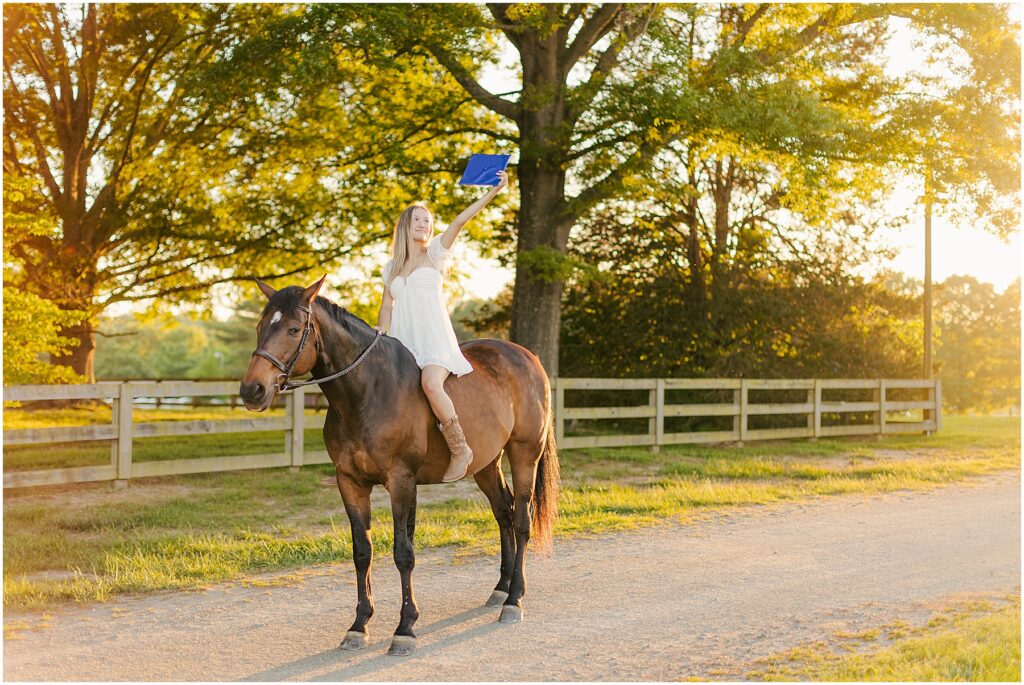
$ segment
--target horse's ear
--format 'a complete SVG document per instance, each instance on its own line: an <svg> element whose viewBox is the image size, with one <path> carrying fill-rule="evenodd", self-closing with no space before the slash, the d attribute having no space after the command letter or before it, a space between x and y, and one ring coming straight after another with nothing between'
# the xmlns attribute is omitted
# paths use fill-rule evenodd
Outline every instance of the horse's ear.
<svg viewBox="0 0 1024 685"><path fill-rule="evenodd" d="M268 300L274 296L278 292L267 284L263 282L258 278L253 280L255 280L258 286Z"/></svg>
<svg viewBox="0 0 1024 685"><path fill-rule="evenodd" d="M305 306L309 306L315 298L325 281L327 274L324 274L321 279L312 285L305 289L300 299Z"/></svg>

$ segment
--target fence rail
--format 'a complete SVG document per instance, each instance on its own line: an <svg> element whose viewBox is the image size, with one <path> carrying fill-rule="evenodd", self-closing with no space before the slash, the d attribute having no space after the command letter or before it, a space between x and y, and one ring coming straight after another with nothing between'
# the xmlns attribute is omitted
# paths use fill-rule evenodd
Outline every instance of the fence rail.
<svg viewBox="0 0 1024 685"><path fill-rule="evenodd" d="M553 407L557 442L562 449L594 447L646 446L656 451L663 445L797 438L938 431L941 427L941 385L939 380L903 379L634 379L552 378ZM93 399L108 401L112 407L112 423L86 426L4 430L4 446L107 440L111 441L111 462L105 465L26 471L4 471L4 488L113 480L122 485L132 478L329 463L327 452L304 450L304 430L323 427L324 416L305 416L306 399L321 394L316 387L298 388L285 395L285 417L212 420L133 422L133 407L141 398L235 396L237 383L174 381L170 382L124 382L71 386L32 385L4 387L4 402L21 401ZM285 433L281 453L138 462L132 460L133 439L161 436L277 431ZM566 395L587 391L647 391L646 403L605 406L566 406ZM647 432L567 436L583 421L647 419ZM666 431L666 419L732 417L731 430ZM731 402L666 403L666 393L673 391L700 391L731 392ZM787 428L750 429L750 416L806 415L806 425ZM804 398L794 402L750 402L750 391L806 391ZM825 390L871 390L872 398L866 401L822 401ZM854 413L871 414L871 423L847 425L822 425L823 415L840 416ZM926 390L927 400L898 400L887 397L890 390ZM889 412L923 409L923 421L892 421Z"/></svg>

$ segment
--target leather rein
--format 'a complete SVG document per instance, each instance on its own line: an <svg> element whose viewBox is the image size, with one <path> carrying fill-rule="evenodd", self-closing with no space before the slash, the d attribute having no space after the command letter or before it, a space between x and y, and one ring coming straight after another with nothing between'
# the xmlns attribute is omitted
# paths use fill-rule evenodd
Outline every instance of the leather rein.
<svg viewBox="0 0 1024 685"><path fill-rule="evenodd" d="M376 330L375 338L352 363L344 369L326 377L304 381L291 381L290 377L312 329L312 313L310 307L300 306L296 307L308 315L301 339L298 346L287 363L283 363L270 353L258 347L251 356L259 356L266 359L282 372L278 377L277 389L279 393L299 387L331 381L348 373L357 367L377 344L382 334L380 330ZM319 336L316 336L314 343L319 354L320 348Z"/></svg>

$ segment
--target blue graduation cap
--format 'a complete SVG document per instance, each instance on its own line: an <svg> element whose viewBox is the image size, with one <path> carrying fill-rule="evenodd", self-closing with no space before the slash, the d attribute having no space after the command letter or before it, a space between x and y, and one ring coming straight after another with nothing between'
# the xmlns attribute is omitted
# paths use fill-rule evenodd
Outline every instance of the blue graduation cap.
<svg viewBox="0 0 1024 685"><path fill-rule="evenodd" d="M507 154L473 154L470 158L466 168L459 182L460 185L486 186L497 186L499 182L497 172L505 170L511 156Z"/></svg>

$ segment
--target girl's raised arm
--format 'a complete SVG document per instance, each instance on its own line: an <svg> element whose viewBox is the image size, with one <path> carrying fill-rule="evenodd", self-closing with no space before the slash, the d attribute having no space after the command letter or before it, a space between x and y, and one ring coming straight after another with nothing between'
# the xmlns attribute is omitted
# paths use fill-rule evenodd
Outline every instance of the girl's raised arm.
<svg viewBox="0 0 1024 685"><path fill-rule="evenodd" d="M486 194L471 205L454 219L444 233L440 236L441 244L446 250L450 249L457 235L464 225L478 213L503 189L508 185L508 177L505 171L497 172L500 179L499 184L493 188Z"/></svg>

